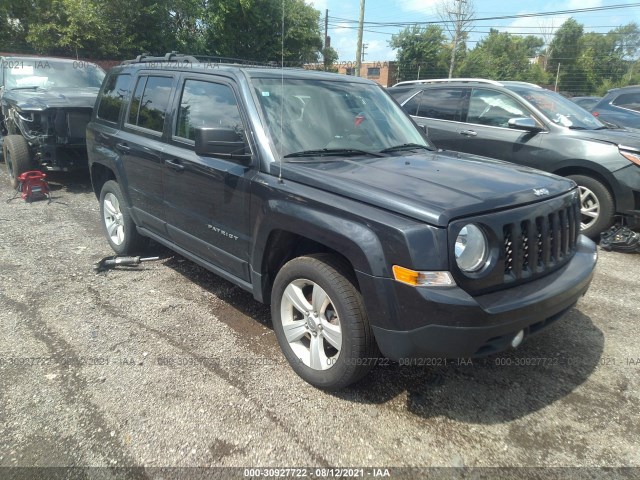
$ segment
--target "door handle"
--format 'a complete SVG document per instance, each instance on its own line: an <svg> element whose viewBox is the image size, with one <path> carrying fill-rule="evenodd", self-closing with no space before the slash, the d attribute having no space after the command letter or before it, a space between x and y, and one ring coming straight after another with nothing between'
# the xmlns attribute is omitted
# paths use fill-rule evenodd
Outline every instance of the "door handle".
<svg viewBox="0 0 640 480"><path fill-rule="evenodd" d="M123 152L127 152L131 151L131 147L130 147L125 143L120 143L116 144L117 149L121 150Z"/></svg>
<svg viewBox="0 0 640 480"><path fill-rule="evenodd" d="M176 171L182 171L186 168L181 164L179 160L175 159L167 159L169 160L165 160L165 164L171 168Z"/></svg>
<svg viewBox="0 0 640 480"><path fill-rule="evenodd" d="M458 133L464 136L469 136L473 137L477 136L477 132L472 130L463 130Z"/></svg>

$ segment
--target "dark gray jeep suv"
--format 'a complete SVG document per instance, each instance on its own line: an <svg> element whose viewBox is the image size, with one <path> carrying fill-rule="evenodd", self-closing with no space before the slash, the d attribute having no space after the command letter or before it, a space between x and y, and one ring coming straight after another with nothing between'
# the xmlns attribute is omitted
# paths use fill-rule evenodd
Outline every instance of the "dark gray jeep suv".
<svg viewBox="0 0 640 480"><path fill-rule="evenodd" d="M349 76L291 69L258 68L202 63L190 57L168 55L160 59L143 57L111 70L104 82L87 134L90 172L107 241L118 254L128 254L144 248L145 239L153 239L252 293L258 301L270 303L275 334L287 360L302 378L319 387L336 389L356 381L378 362L423 360L426 365L438 358L480 356L515 347L562 316L580 299L590 284L596 260L595 244L579 233L579 192L574 182L547 173L475 156L437 151L391 97L374 82Z"/></svg>
<svg viewBox="0 0 640 480"><path fill-rule="evenodd" d="M570 178L580 186L583 234L593 238L613 224L615 214L623 215L630 226L637 227L640 220L640 133L607 127L582 108L558 94L532 84L520 82L501 82L479 79L447 79L407 82L401 82L388 91L418 123L427 127L430 140L439 148L487 156L550 172Z"/></svg>

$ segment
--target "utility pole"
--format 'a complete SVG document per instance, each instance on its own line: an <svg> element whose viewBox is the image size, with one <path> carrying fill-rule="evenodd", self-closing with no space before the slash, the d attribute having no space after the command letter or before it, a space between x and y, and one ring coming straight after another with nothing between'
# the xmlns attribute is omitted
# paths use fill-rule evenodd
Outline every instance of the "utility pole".
<svg viewBox="0 0 640 480"><path fill-rule="evenodd" d="M365 60L366 50L368 46L368 44L364 44L363 42L362 48L361 61L363 64Z"/></svg>
<svg viewBox="0 0 640 480"><path fill-rule="evenodd" d="M458 42L462 34L462 4L467 2L465 0L454 0L457 4L457 10L455 14L456 22L454 37L453 47L452 52L449 73L449 78L452 78L455 64Z"/></svg>
<svg viewBox="0 0 640 480"><path fill-rule="evenodd" d="M559 77L560 71L561 63L558 63L557 70L555 85L555 92L559 91L558 90Z"/></svg>
<svg viewBox="0 0 640 480"><path fill-rule="evenodd" d="M360 75L361 62L362 52L363 28L364 22L365 0L360 0L360 8L359 23L357 39L356 66L355 64L355 76L359 77Z"/></svg>
<svg viewBox="0 0 640 480"><path fill-rule="evenodd" d="M327 8L325 11L325 27L324 44L323 59L323 63L326 69L327 61L326 54L327 56L327 51L329 47L328 32L328 14L329 10Z"/></svg>

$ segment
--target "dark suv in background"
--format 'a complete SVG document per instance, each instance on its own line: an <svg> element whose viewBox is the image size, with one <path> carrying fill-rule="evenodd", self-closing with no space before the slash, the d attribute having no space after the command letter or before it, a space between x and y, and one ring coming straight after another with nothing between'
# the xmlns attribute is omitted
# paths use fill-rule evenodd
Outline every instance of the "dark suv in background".
<svg viewBox="0 0 640 480"><path fill-rule="evenodd" d="M603 121L621 127L640 129L640 85L626 87L613 89L609 90L605 96L589 109L595 117Z"/></svg>
<svg viewBox="0 0 640 480"><path fill-rule="evenodd" d="M427 126L429 139L439 148L487 156L547 171L570 178L579 185L581 198L582 232L593 238L613 224L615 214L623 215L630 226L637 227L640 219L640 134L618 129L610 129L582 108L558 94L532 84L520 82L502 82L480 79L446 79L403 82L389 89L390 93L415 120L420 125Z"/></svg>
<svg viewBox="0 0 640 480"><path fill-rule="evenodd" d="M349 76L294 69L255 68L199 62L193 58L168 54L165 58L142 57L110 70L102 88L87 134L91 180L100 204L100 217L108 242L119 255L143 250L147 238L153 239L252 293L258 301L270 303L274 331L284 354L295 372L313 385L334 390L354 382L380 361L379 354L408 363L420 357L425 365L435 357L483 356L513 347L561 317L580 299L590 284L596 260L595 244L579 233L579 195L574 182L543 172L469 155L437 151L391 97L375 82Z"/></svg>
<svg viewBox="0 0 640 480"><path fill-rule="evenodd" d="M86 126L90 120L93 107L105 73L98 65L89 62L45 57L0 56L0 100L1 104L0 127L3 143L3 156L13 188L17 186L19 176L26 171L36 169L47 171L67 171L87 167L86 140Z"/></svg>

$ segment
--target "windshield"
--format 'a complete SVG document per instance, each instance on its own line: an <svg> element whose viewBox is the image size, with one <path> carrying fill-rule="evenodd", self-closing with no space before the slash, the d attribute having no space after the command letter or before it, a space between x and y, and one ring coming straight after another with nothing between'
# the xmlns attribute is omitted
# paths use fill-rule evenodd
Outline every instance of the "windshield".
<svg viewBox="0 0 640 480"><path fill-rule="evenodd" d="M607 128L590 113L586 110L557 93L544 89L527 89L511 88L536 107L551 121L556 124L569 128L590 130L603 128Z"/></svg>
<svg viewBox="0 0 640 480"><path fill-rule="evenodd" d="M60 87L67 88L100 87L105 73L98 65L81 61L59 61L48 59L24 59L8 58L3 61L4 84L6 89L19 89Z"/></svg>
<svg viewBox="0 0 640 480"><path fill-rule="evenodd" d="M301 79L254 78L253 83L268 125L269 133L281 157L321 156L327 152L332 152L355 155L362 154L373 154L396 147L404 150L433 148L398 105L377 86L354 82Z"/></svg>

